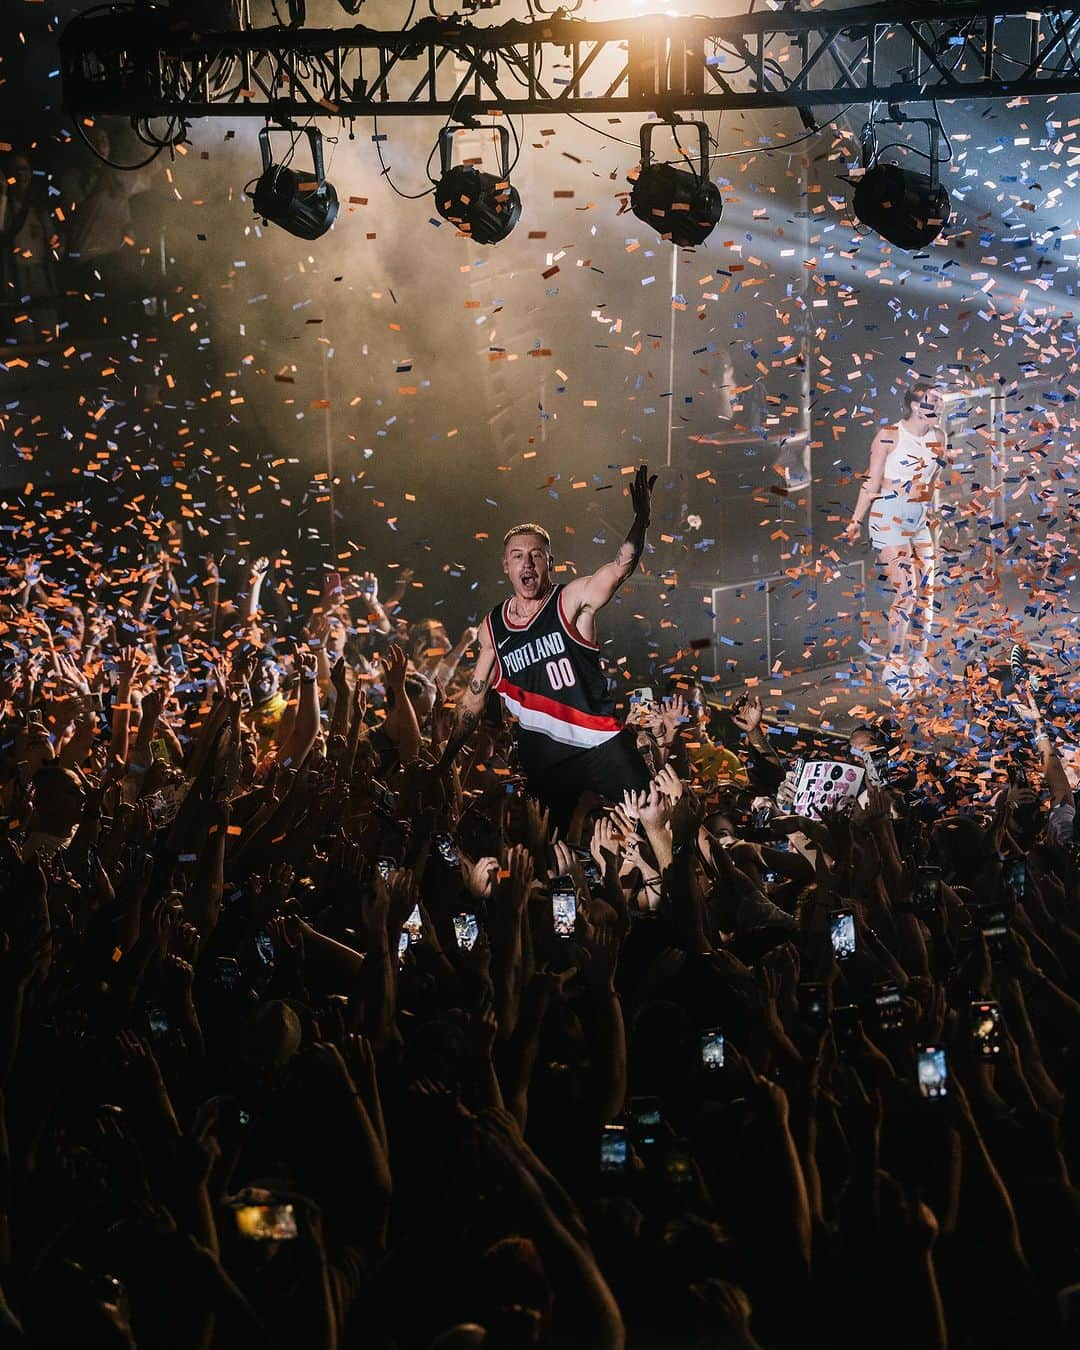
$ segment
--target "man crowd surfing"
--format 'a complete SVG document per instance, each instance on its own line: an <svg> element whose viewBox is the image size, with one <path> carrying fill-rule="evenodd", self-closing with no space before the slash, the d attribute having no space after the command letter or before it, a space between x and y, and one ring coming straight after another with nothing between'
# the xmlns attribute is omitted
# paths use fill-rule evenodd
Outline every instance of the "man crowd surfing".
<svg viewBox="0 0 1080 1350"><path fill-rule="evenodd" d="M255 558L234 600L212 562L189 568L168 529L146 567L122 577L91 569L81 586L59 584L37 560L11 560L0 612L0 706L0 1346L430 1350L624 1347L1066 1347L1080 1340L1080 1095L1080 875L1071 784L1034 682L997 726L1011 766L963 794L864 726L837 757L866 767L866 785L847 809L793 814L794 766L751 695L713 715L691 675L643 695L628 714L648 781L605 800L586 790L559 826L529 793L493 694L462 747L451 745L475 628L458 636L416 611L407 572L381 593L375 576L327 573L302 622L278 605L276 568Z"/></svg>

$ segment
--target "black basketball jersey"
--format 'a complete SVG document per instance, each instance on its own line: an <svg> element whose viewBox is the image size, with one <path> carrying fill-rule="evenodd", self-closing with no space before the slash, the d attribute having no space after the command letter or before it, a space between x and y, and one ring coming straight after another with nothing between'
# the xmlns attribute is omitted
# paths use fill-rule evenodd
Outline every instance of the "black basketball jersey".
<svg viewBox="0 0 1080 1350"><path fill-rule="evenodd" d="M489 613L486 620L496 659L495 690L517 722L516 734L520 758L526 772L545 770L575 754L604 744L621 730L600 664L598 645L583 638L564 611L562 601L563 585L556 585L532 620L521 626L509 621L509 599Z"/></svg>

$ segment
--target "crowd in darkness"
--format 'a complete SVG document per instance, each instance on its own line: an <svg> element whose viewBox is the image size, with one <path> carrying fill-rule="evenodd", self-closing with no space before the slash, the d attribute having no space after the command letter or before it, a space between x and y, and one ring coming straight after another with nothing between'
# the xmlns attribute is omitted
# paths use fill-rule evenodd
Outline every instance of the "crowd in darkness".
<svg viewBox="0 0 1080 1350"><path fill-rule="evenodd" d="M0 1112L0 1346L411 1350L642 1347L1067 1347L1080 1336L1080 1205L1070 1175L1080 1164L1080 890L1070 765L1034 691L1000 721L1012 771L982 776L964 800L867 726L841 752L867 769L867 787L849 809L810 819L791 813L792 770L752 696L727 707L722 738L699 684L679 676L631 713L652 776L649 790L610 802L584 796L564 833L527 794L497 704L456 762L439 763L476 630L452 636L415 610L416 581L330 573L304 607L265 558L244 566L239 593L167 528L143 567L60 580L36 560L10 561L0 608Z"/></svg>

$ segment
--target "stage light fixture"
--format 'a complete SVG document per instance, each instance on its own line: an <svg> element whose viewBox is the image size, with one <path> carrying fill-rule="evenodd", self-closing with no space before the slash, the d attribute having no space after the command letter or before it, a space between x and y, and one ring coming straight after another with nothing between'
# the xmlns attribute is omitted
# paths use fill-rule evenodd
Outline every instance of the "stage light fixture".
<svg viewBox="0 0 1080 1350"><path fill-rule="evenodd" d="M262 171L252 195L256 214L298 237L310 240L317 239L327 232L337 216L339 203L335 187L325 180L321 132L315 128L300 129L290 123L276 127L264 127L259 134ZM293 148L300 134L307 136L314 170L311 175L301 174L289 167L289 160L278 165L273 162L270 140L272 132L284 132L293 135Z"/></svg>
<svg viewBox="0 0 1080 1350"><path fill-rule="evenodd" d="M640 129L641 163L636 175L632 174L631 209L638 218L680 247L694 247L704 242L722 216L723 205L719 189L709 180L709 130L703 122L683 123L677 120L670 125L692 127L698 135L700 170L676 168L671 164L653 162L651 142L653 131L662 123L646 122Z"/></svg>
<svg viewBox="0 0 1080 1350"><path fill-rule="evenodd" d="M907 118L895 104L889 106L890 117L884 122L864 124L861 137L863 174L855 188L852 207L858 220L898 247L911 252L925 247L941 234L949 218L951 205L948 192L939 180L939 145L940 123L935 119ZM894 163L879 161L875 125L902 125L907 122L923 122L930 130L930 174L925 174Z"/></svg>
<svg viewBox="0 0 1080 1350"><path fill-rule="evenodd" d="M456 225L476 243L495 244L506 238L515 227L522 211L521 197L509 181L510 165L510 137L506 127L496 127L499 139L499 176L485 172L472 165L456 165L452 164L453 140L457 128L446 127L440 132L439 141L441 175L434 192L436 209L443 218Z"/></svg>

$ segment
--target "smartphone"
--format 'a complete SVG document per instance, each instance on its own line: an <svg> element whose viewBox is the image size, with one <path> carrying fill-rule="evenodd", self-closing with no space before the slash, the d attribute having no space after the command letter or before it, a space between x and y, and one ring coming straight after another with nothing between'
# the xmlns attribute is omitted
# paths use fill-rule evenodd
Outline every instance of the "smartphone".
<svg viewBox="0 0 1080 1350"><path fill-rule="evenodd" d="M882 1031L897 1031L903 1027L904 1017L904 1010L898 986L895 982L887 981L874 985L874 1002L879 1026Z"/></svg>
<svg viewBox="0 0 1080 1350"><path fill-rule="evenodd" d="M921 911L927 911L935 909L939 903L941 882L941 868L929 866L919 866L914 898L914 906Z"/></svg>
<svg viewBox="0 0 1080 1350"><path fill-rule="evenodd" d="M993 1060L1001 1054L1002 1046L1000 1006L996 1000L973 1001L971 1005L971 1014L972 1034L979 1057L985 1060Z"/></svg>
<svg viewBox="0 0 1080 1350"><path fill-rule="evenodd" d="M692 1184L695 1180L692 1154L684 1141L678 1141L668 1152L664 1160L665 1175L668 1181L677 1185L685 1185Z"/></svg>
<svg viewBox="0 0 1080 1350"><path fill-rule="evenodd" d="M763 879L766 884L780 884L790 880L783 873L770 869L763 872Z"/></svg>
<svg viewBox="0 0 1080 1350"><path fill-rule="evenodd" d="M273 942L269 934L265 931L259 931L255 937L255 945L260 958L266 966L272 966L275 961L275 950Z"/></svg>
<svg viewBox="0 0 1080 1350"><path fill-rule="evenodd" d="M170 671L179 676L183 676L187 671L187 664L180 643L174 643L167 649L165 665Z"/></svg>
<svg viewBox="0 0 1080 1350"><path fill-rule="evenodd" d="M553 922L555 935L566 940L573 936L576 920L576 896L573 880L569 877L564 876L555 879L551 893Z"/></svg>
<svg viewBox="0 0 1080 1350"><path fill-rule="evenodd" d="M701 1033L699 1039L702 1066L707 1070L712 1071L723 1069L725 1063L724 1042L724 1036L718 1028L712 1028Z"/></svg>
<svg viewBox="0 0 1080 1350"><path fill-rule="evenodd" d="M833 1006L832 1023L838 1051L842 1053L857 1044L862 1029L861 1014L858 1005L849 1003Z"/></svg>
<svg viewBox="0 0 1080 1350"><path fill-rule="evenodd" d="M342 592L342 582L340 572L333 571L327 574L325 585L325 591L327 595L333 603L340 603Z"/></svg>
<svg viewBox="0 0 1080 1350"><path fill-rule="evenodd" d="M245 712L250 711L253 705L252 697L249 685L245 682L239 685L237 695L240 709Z"/></svg>
<svg viewBox="0 0 1080 1350"><path fill-rule="evenodd" d="M375 594L377 585L377 580L373 577L361 578L359 585L360 594L369 597Z"/></svg>
<svg viewBox="0 0 1080 1350"><path fill-rule="evenodd" d="M1006 893L1014 905L1023 902L1025 897L1027 875L1026 858L1008 858L1003 864L1002 871L1002 880Z"/></svg>
<svg viewBox="0 0 1080 1350"><path fill-rule="evenodd" d="M799 1013L803 1020L818 1033L824 1032L829 1023L827 992L825 983L807 982L798 986L797 995Z"/></svg>
<svg viewBox="0 0 1080 1350"><path fill-rule="evenodd" d="M992 906L988 906L981 910L979 917L979 923L981 931L987 943L991 956L999 956L1003 949L1004 941L1008 926L1008 920L1003 908Z"/></svg>
<svg viewBox="0 0 1080 1350"><path fill-rule="evenodd" d="M244 1238L259 1241L283 1241L295 1239L298 1235L294 1206L287 1203L279 1204L237 1205L234 1209L237 1231Z"/></svg>
<svg viewBox="0 0 1080 1350"><path fill-rule="evenodd" d="M601 886L603 882L603 874L602 870L593 857L589 849L581 846L574 846L572 851L582 871L590 891Z"/></svg>
<svg viewBox="0 0 1080 1350"><path fill-rule="evenodd" d="M419 905L417 904L413 908L405 922L403 932L409 944L415 944L421 940L423 928Z"/></svg>
<svg viewBox="0 0 1080 1350"><path fill-rule="evenodd" d="M631 1098L628 1111L635 1144L638 1148L650 1148L656 1145L659 1139L659 1130L662 1123L662 1112L659 1098L643 1096Z"/></svg>
<svg viewBox="0 0 1080 1350"><path fill-rule="evenodd" d="M404 928L399 936L398 943L398 958L399 966L403 965L410 941L408 933Z"/></svg>
<svg viewBox="0 0 1080 1350"><path fill-rule="evenodd" d="M762 833L766 830L772 815L772 808L769 804L754 809L752 813L750 822L752 830L757 833Z"/></svg>
<svg viewBox="0 0 1080 1350"><path fill-rule="evenodd" d="M946 1097L948 1089L948 1067L945 1047L925 1044L917 1048L917 1081L920 1094L925 1100L936 1100Z"/></svg>
<svg viewBox="0 0 1080 1350"><path fill-rule="evenodd" d="M439 832L432 836L433 844L438 855L445 864L452 867L458 867L460 860L459 854L453 839L449 833Z"/></svg>
<svg viewBox="0 0 1080 1350"><path fill-rule="evenodd" d="M478 939L479 933L476 915L471 913L464 913L454 916L453 921L455 936L459 948L465 951L472 951Z"/></svg>
<svg viewBox="0 0 1080 1350"><path fill-rule="evenodd" d="M888 749L879 749L863 753L862 759L867 775L867 780L871 785L884 788L890 786L891 780L891 769Z"/></svg>
<svg viewBox="0 0 1080 1350"><path fill-rule="evenodd" d="M152 1038L157 1039L166 1035L170 1030L170 1024L167 1014L159 1007L155 1005L149 1005L146 1010L148 1027Z"/></svg>
<svg viewBox="0 0 1080 1350"><path fill-rule="evenodd" d="M645 686L633 689L629 697L629 704L631 709L654 704L655 698L653 687Z"/></svg>
<svg viewBox="0 0 1080 1350"><path fill-rule="evenodd" d="M608 1124L603 1127L600 1144L600 1169L603 1174L621 1174L626 1172L628 1164L628 1140L625 1126L620 1124Z"/></svg>
<svg viewBox="0 0 1080 1350"><path fill-rule="evenodd" d="M829 919L830 938L834 952L838 960L844 960L854 955L856 948L854 913L849 909L843 909L832 912Z"/></svg>
<svg viewBox="0 0 1080 1350"><path fill-rule="evenodd" d="M216 959L213 978L215 984L226 990L235 990L240 984L240 968L236 959L228 957L220 957Z"/></svg>
<svg viewBox="0 0 1080 1350"><path fill-rule="evenodd" d="M383 856L376 859L376 870L378 875L384 880L388 880L391 874L397 868L397 862L393 857Z"/></svg>

